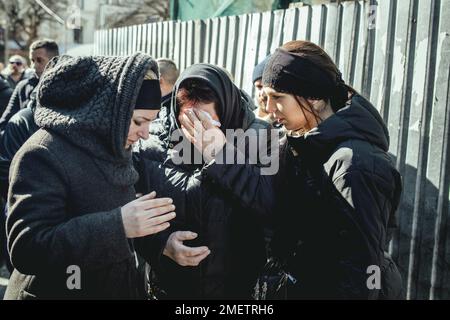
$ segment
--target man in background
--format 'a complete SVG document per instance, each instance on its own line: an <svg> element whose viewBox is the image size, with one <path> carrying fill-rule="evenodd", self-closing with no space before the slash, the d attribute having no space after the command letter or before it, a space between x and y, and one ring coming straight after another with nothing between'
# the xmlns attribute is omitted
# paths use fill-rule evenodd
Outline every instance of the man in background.
<svg viewBox="0 0 450 320"><path fill-rule="evenodd" d="M274 120L271 114L266 112L266 108L267 96L263 90L262 79L264 68L270 56L269 54L262 62L255 66L252 76L252 79L255 90L255 103L257 108L254 112L256 117L260 119L268 122L273 124Z"/></svg>
<svg viewBox="0 0 450 320"><path fill-rule="evenodd" d="M20 110L26 108L31 98L31 94L37 85L44 69L49 60L55 56L59 55L59 51L58 46L55 41L47 39L41 39L43 40L38 40L32 43L30 47L30 58L34 72L30 78L20 81L17 85L5 110L0 118L0 137L6 125L12 116ZM1 155L1 148L0 153Z"/></svg>
<svg viewBox="0 0 450 320"><path fill-rule="evenodd" d="M175 84L179 76L179 71L174 61L164 58L162 58L157 60L159 66L160 74L160 79L161 95L162 95L161 102L162 107L170 107L170 98Z"/></svg>
<svg viewBox="0 0 450 320"><path fill-rule="evenodd" d="M3 71L3 74L8 82L10 87L15 90L16 85L21 81L26 78L25 70L26 68L26 59L19 55L14 55L10 57L9 61L9 65L7 69Z"/></svg>

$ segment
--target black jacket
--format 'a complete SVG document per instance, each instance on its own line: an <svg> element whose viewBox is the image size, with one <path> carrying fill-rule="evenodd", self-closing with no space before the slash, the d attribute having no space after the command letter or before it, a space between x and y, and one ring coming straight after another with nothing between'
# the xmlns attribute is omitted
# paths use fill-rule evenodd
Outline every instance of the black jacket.
<svg viewBox="0 0 450 320"><path fill-rule="evenodd" d="M11 96L13 92L13 90L9 85L7 81L2 78L0 78L0 111L2 115L7 106Z"/></svg>
<svg viewBox="0 0 450 320"><path fill-rule="evenodd" d="M39 129L34 120L34 108L28 107L16 113L9 121L6 126L2 136L0 138L0 196L6 199L8 187L9 186L8 177L10 165L13 158L22 145Z"/></svg>
<svg viewBox="0 0 450 320"><path fill-rule="evenodd" d="M13 89L15 89L20 82L28 78L28 76L26 72L22 72L20 78L17 82L13 79L11 75L9 75L5 77L9 84L9 86Z"/></svg>
<svg viewBox="0 0 450 320"><path fill-rule="evenodd" d="M137 248L144 256L156 271L161 286L167 293L167 298L213 299L218 298L250 298L253 285L259 270L265 263L265 253L262 220L257 217L257 213L247 210L233 194L205 180L203 176L208 164L204 163L194 164L176 164L174 159L178 153L177 147L181 145L171 141L171 136L178 127L177 118L179 110L174 98L180 84L185 80L191 78L200 79L207 82L220 98L219 115L223 131L227 128L258 129L267 130L270 125L255 118L250 107L251 99L237 88L220 68L209 65L199 64L186 69L177 82L171 108L167 112L161 111L159 119L151 124L152 136L142 145L139 156L140 191L145 193L155 190L159 196L171 196L176 206L177 217L171 224L170 230L159 235L136 241ZM189 246L208 246L212 253L197 267L181 267L168 258L162 255L168 236L178 230L198 232L199 238L185 244Z"/></svg>
<svg viewBox="0 0 450 320"><path fill-rule="evenodd" d="M18 83L13 92L6 108L2 113L0 117L0 135L4 128L11 117L20 110L28 106L28 102L29 102L31 98L31 94L39 82L39 78L35 75L31 77L23 80Z"/></svg>
<svg viewBox="0 0 450 320"><path fill-rule="evenodd" d="M171 102L172 92L166 95L161 98L161 107L166 108L170 108Z"/></svg>
<svg viewBox="0 0 450 320"><path fill-rule="evenodd" d="M305 137L289 137L281 144L280 171L276 176L260 176L247 173L258 170L250 166L238 166L227 168L211 167L207 175L221 185L230 187L233 183L246 186L238 195L251 207L273 208L272 223L275 233L271 246L272 255L298 282L289 291L289 298L356 298L361 299L400 298L402 288L400 275L394 263L386 253L392 230L396 227L395 216L401 193L401 179L388 154L389 137L387 129L376 109L363 97L357 95L352 98L350 103L322 123ZM369 290L366 284L369 276L367 270L370 265L379 266L382 272L382 290ZM270 186L275 186L276 201L267 201L264 190L270 190ZM262 195L253 197L258 191Z"/></svg>
<svg viewBox="0 0 450 320"><path fill-rule="evenodd" d="M5 294L5 299L132 299L143 298L143 280L139 278L132 241L126 238L120 207L135 199L135 186L137 175L132 163L130 150L124 148L137 96L146 72L150 67L154 74L158 73L157 62L142 53L127 57L56 57L48 63L39 87L35 119L40 128L18 151L11 164L7 223L8 247L14 269ZM66 284L73 284L71 266L79 266L80 289L73 289Z"/></svg>

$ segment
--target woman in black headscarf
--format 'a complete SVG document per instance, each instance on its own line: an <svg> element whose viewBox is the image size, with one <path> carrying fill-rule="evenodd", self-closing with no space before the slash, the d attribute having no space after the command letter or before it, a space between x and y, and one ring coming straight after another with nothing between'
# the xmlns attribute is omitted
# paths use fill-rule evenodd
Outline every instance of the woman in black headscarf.
<svg viewBox="0 0 450 320"><path fill-rule="evenodd" d="M239 129L243 132L258 134L258 129L267 130L270 126L263 121L256 119L252 111L253 107L251 99L234 85L227 74L219 67L206 64L198 64L188 68L182 73L175 86L171 108L166 115L162 113L152 125L153 134L144 144L139 153L140 189L145 193L151 188L163 196L171 194L177 207L177 217L172 224L170 230L153 237L142 239L137 244L141 251L150 253L144 258L150 263L159 279L159 286L163 288L169 298L250 298L253 285L259 269L265 263L265 253L262 227L256 211L248 210L246 204L232 195L243 186L233 185L223 188L206 178L209 166L228 166L215 164L214 156L218 156L225 143L224 136L227 129ZM204 129L214 132L218 138L217 154L207 152L204 140L192 139L194 135L193 127L196 122ZM234 143L227 143L227 148L233 148ZM189 244L182 243L189 240Z"/></svg>

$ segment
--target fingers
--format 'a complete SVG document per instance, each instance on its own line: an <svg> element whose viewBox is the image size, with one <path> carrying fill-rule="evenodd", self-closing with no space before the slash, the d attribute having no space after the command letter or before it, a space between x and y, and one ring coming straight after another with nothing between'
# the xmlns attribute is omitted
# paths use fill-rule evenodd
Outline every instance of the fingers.
<svg viewBox="0 0 450 320"><path fill-rule="evenodd" d="M180 120L181 124L187 129L188 129L191 134L195 133L194 132L194 124L189 118L186 114L183 114L183 115Z"/></svg>
<svg viewBox="0 0 450 320"><path fill-rule="evenodd" d="M198 266L211 252L208 247L204 246L200 247L189 247L185 246L182 242L188 240L192 240L198 237L196 233L189 231L178 231L171 234L165 248L165 254L180 265L183 266Z"/></svg>
<svg viewBox="0 0 450 320"><path fill-rule="evenodd" d="M197 117L201 122L204 128L207 129L215 128L208 117L202 112L194 109L195 114Z"/></svg>
<svg viewBox="0 0 450 320"><path fill-rule="evenodd" d="M165 230L165 229L169 228L170 224L168 222L155 226L147 228L144 229L144 231L141 236L146 236L158 233Z"/></svg>
<svg viewBox="0 0 450 320"><path fill-rule="evenodd" d="M137 199L139 202L142 201L153 199L156 197L156 193L157 192L153 191L152 192L145 195L140 194L142 195Z"/></svg>
<svg viewBox="0 0 450 320"><path fill-rule="evenodd" d="M193 144L195 143L195 140L193 135L184 127L182 127L182 131L183 133L189 141Z"/></svg>
<svg viewBox="0 0 450 320"><path fill-rule="evenodd" d="M168 205L156 208L155 208L148 210L146 210L141 213L141 217L146 220L159 216L169 213L174 212L175 210L175 205Z"/></svg>
<svg viewBox="0 0 450 320"><path fill-rule="evenodd" d="M159 225L169 221L175 218L176 217L176 213L174 212L170 212L170 213L162 215L148 219L144 224L144 227L151 227Z"/></svg>
<svg viewBox="0 0 450 320"><path fill-rule="evenodd" d="M197 113L194 113L193 109L189 110L185 113L185 114L192 123L195 128L195 123L197 122L201 122L199 118L197 117Z"/></svg>
<svg viewBox="0 0 450 320"><path fill-rule="evenodd" d="M139 209L142 210L148 210L160 207L171 205L173 202L174 201L170 198L159 198L155 199L151 199L142 201L139 203Z"/></svg>
<svg viewBox="0 0 450 320"><path fill-rule="evenodd" d="M190 231L178 231L174 233L174 236L177 240L182 241L192 240L198 237L198 234L195 233Z"/></svg>
<svg viewBox="0 0 450 320"><path fill-rule="evenodd" d="M195 134L195 130L192 123L191 122L188 117L184 114L181 118L181 121L182 129L186 136L187 137L189 138L194 136Z"/></svg>
<svg viewBox="0 0 450 320"><path fill-rule="evenodd" d="M202 260L203 261L211 252L208 250L202 254L195 257L191 257L186 259L185 266L198 266Z"/></svg>
<svg viewBox="0 0 450 320"><path fill-rule="evenodd" d="M188 257L195 257L203 254L208 251L209 251L209 248L205 246L199 247L188 247L183 245L183 254Z"/></svg>

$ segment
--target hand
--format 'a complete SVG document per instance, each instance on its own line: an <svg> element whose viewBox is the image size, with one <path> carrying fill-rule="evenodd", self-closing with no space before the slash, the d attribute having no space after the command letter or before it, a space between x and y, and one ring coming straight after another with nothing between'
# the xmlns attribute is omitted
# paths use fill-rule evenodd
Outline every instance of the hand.
<svg viewBox="0 0 450 320"><path fill-rule="evenodd" d="M193 109L186 112L180 119L183 133L196 148L200 151L207 162L209 162L214 159L215 155L222 149L226 142L226 137L220 129L212 124L209 118L197 110Z"/></svg>
<svg viewBox="0 0 450 320"><path fill-rule="evenodd" d="M174 261L181 266L198 266L200 262L206 258L211 252L207 246L199 247L189 247L184 245L183 241L196 239L198 235L196 233L188 231L178 231L171 234L168 239L164 250L163 254L170 258Z"/></svg>
<svg viewBox="0 0 450 320"><path fill-rule="evenodd" d="M176 215L174 211L176 207L172 204L173 200L169 198L156 198L156 192L153 192L130 202L121 208L121 214L126 236L128 238L134 238L141 237L157 233L166 229L171 225L167 222L173 219Z"/></svg>

